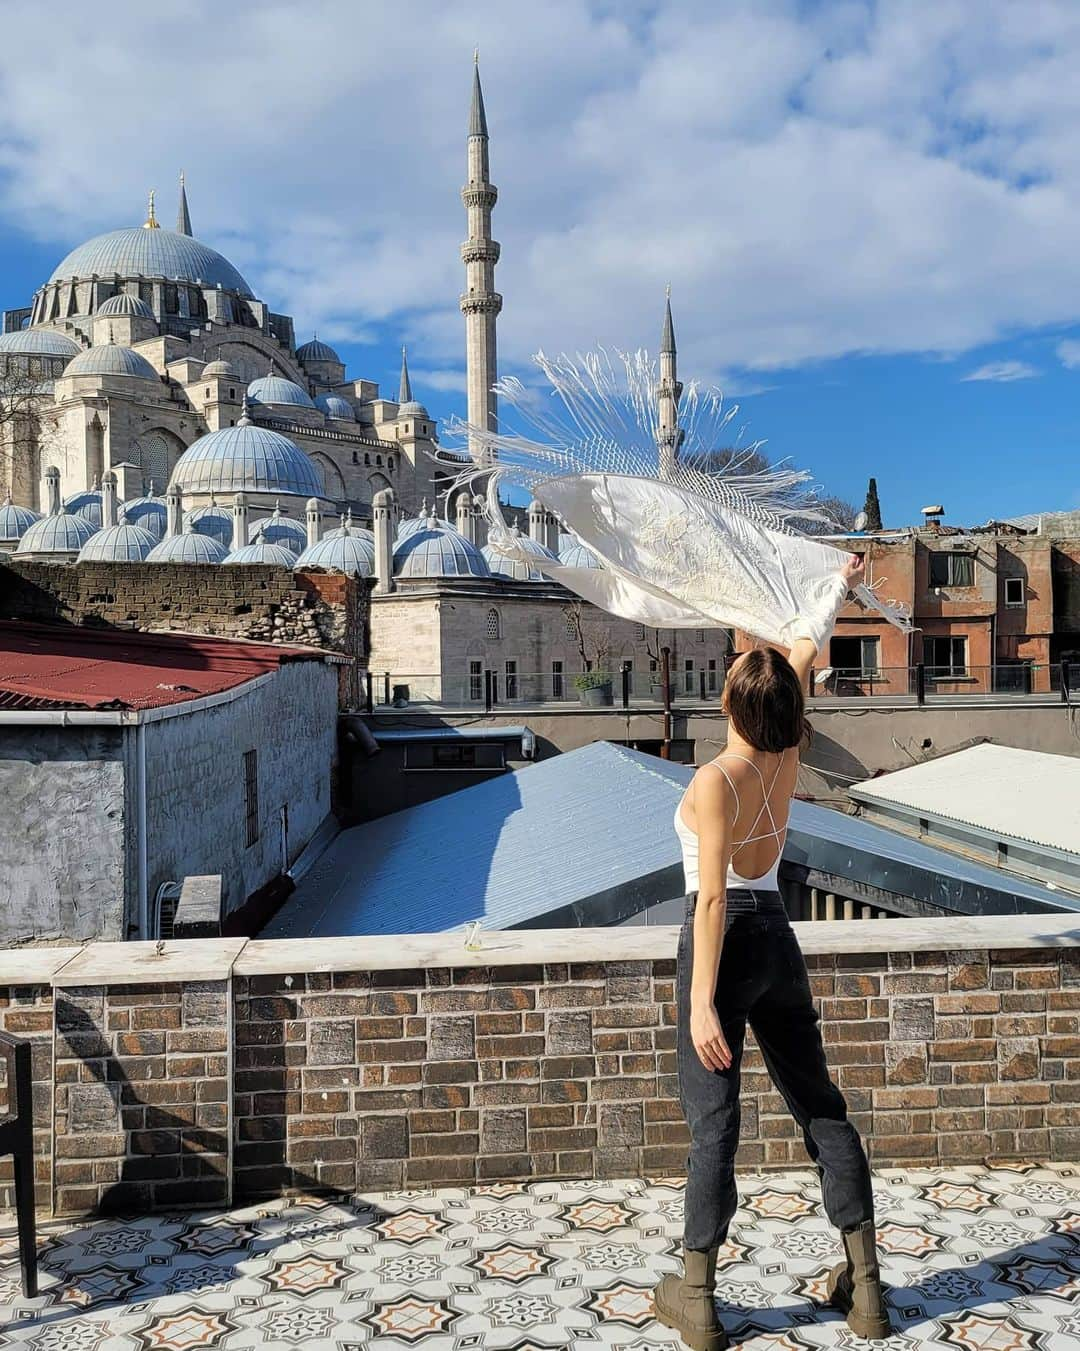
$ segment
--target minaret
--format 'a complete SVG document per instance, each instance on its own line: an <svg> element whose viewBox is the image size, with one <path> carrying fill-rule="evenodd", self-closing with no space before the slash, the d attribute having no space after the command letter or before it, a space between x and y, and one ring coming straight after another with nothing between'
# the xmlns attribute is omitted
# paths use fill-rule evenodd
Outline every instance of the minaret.
<svg viewBox="0 0 1080 1351"><path fill-rule="evenodd" d="M402 349L401 368L398 399L399 406L412 401L412 394L407 362L406 348L403 344Z"/></svg>
<svg viewBox="0 0 1080 1351"><path fill-rule="evenodd" d="M185 178L183 171L180 172L179 201L177 225L177 232L189 236L193 234L186 193Z"/></svg>
<svg viewBox="0 0 1080 1351"><path fill-rule="evenodd" d="M476 56L468 135L468 180L461 193L467 212L468 237L461 247L461 255L466 268L466 291L461 295L460 305L466 324L467 416L469 423L487 430L495 430L497 425L497 400L492 388L497 379L496 321L502 306L502 297L494 290L494 270L500 254L499 244L491 237L491 213L497 199L497 190L489 180L488 129ZM475 459L480 457L479 447L471 447Z"/></svg>
<svg viewBox="0 0 1080 1351"><path fill-rule="evenodd" d="M670 478L684 434L678 426L678 407L683 387L677 378L677 355L670 301L670 285L667 289L664 322L659 355L659 382L657 388L657 432L659 472L661 478Z"/></svg>

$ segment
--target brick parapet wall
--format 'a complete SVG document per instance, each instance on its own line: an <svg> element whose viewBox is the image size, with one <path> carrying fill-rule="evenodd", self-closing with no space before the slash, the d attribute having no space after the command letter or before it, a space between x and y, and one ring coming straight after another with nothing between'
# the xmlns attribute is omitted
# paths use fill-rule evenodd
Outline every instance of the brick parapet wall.
<svg viewBox="0 0 1080 1351"><path fill-rule="evenodd" d="M0 985L0 1031L30 1042L32 1063L35 1166L35 1186L39 1195L47 1196L51 1181L53 1098L52 1050L54 1017L52 988L46 981L23 985ZM0 1208L11 1208L14 1203L12 1159L0 1157ZM0 1116L5 1115L13 1106L10 1094L10 1086L3 1082L4 1068L0 1061Z"/></svg>
<svg viewBox="0 0 1080 1351"><path fill-rule="evenodd" d="M48 1149L54 1150L56 1210L211 1203L231 1192L237 1198L316 1190L338 1191L541 1178L680 1174L688 1142L677 1099L672 929L485 934L490 957L467 957L453 937L234 943L226 979L159 982L65 988L57 974L55 1104L51 1135L44 1120L39 1177L50 1175ZM1080 957L1075 920L1042 916L982 921L821 922L796 928L804 942L830 1065L875 1164L951 1165L988 1159L1080 1160ZM801 1135L769 1079L751 1035L744 1058L741 1166L767 1169L806 1164ZM909 933L968 939L979 928L1017 935L1013 947L904 946ZM35 1059L42 1110L53 1111L48 1053ZM39 1040L51 1009L44 989L16 1005L37 1016ZM872 937L895 940L895 951L863 951ZM168 946L181 968L187 944Z"/></svg>
<svg viewBox="0 0 1080 1351"><path fill-rule="evenodd" d="M298 572L274 566L229 567L138 563L57 563L9 558L0 565L0 618L106 626L138 631L176 631L317 647L352 658L352 665L342 671L342 706L356 707L359 700L358 670L367 667L370 584L367 580L320 572Z"/></svg>

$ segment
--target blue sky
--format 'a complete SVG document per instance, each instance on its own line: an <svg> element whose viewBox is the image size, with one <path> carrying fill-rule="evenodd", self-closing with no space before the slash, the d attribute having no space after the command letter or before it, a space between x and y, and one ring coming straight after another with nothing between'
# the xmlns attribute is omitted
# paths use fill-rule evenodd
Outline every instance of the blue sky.
<svg viewBox="0 0 1080 1351"><path fill-rule="evenodd" d="M827 489L861 503L868 475L876 475L887 524L910 522L933 499L956 521L1079 506L1077 389L1080 385L1080 141L1080 7L1070 0L722 0L553 0L539 8L484 0L412 0L410 5L314 0L301 12L291 0L233 4L111 1L107 28L94 8L61 0L9 10L0 57L0 307L23 304L69 247L101 231L141 222L149 186L169 222L180 168L186 169L196 234L224 252L273 307L295 315L300 341L316 328L346 356L350 372L396 388L399 346L407 340L416 391L440 418L462 410L461 187L472 47L479 42L498 187L501 370L522 373L532 352L656 345L665 283L672 283L682 378L719 384L739 405L749 438L809 469Z"/></svg>

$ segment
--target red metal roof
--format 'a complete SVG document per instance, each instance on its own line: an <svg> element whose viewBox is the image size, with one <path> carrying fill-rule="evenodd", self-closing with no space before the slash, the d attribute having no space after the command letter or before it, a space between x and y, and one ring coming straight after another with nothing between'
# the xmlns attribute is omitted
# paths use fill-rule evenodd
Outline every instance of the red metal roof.
<svg viewBox="0 0 1080 1351"><path fill-rule="evenodd" d="M137 710L182 703L236 687L294 660L322 660L325 654L312 650L259 643L249 643L198 635L124 632L80 627L0 621L0 709L31 710L43 709Z"/></svg>

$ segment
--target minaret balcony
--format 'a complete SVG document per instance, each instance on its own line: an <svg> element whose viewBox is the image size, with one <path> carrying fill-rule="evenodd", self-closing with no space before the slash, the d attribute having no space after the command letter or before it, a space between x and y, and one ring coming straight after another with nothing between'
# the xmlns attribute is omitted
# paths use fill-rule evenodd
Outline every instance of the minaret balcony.
<svg viewBox="0 0 1080 1351"><path fill-rule="evenodd" d="M473 292L460 295L460 308L462 313L466 315L480 313L497 315L502 310L503 300L501 294L494 292Z"/></svg>
<svg viewBox="0 0 1080 1351"><path fill-rule="evenodd" d="M490 210L496 205L498 193L494 185L485 183L477 184L469 183L461 189L461 199L466 208L482 207Z"/></svg>
<svg viewBox="0 0 1080 1351"><path fill-rule="evenodd" d="M489 263L493 265L498 262L501 250L500 245L497 241L479 238L470 238L461 244L461 257L464 264L477 263Z"/></svg>

